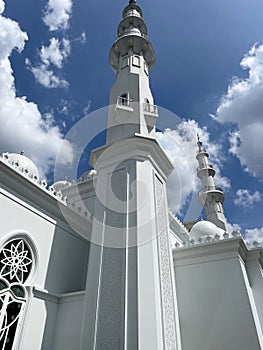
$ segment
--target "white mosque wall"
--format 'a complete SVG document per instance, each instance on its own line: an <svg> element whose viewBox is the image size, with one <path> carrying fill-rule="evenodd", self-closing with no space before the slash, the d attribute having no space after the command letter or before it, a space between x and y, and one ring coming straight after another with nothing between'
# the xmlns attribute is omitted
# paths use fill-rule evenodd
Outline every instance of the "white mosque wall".
<svg viewBox="0 0 263 350"><path fill-rule="evenodd" d="M76 233L65 223L56 219L51 212L49 217L46 213L41 212L33 206L14 197L5 190L5 194L1 196L1 217L1 243L17 235L26 234L36 247L36 269L33 281L34 285L57 294L68 292L76 291L84 289L85 269L88 253L88 242L81 237L77 237Z"/></svg>
<svg viewBox="0 0 263 350"><path fill-rule="evenodd" d="M259 318L260 326L263 331L263 253L262 248L257 248L249 251L246 258L246 268L248 275L249 283L252 289L253 294L255 303Z"/></svg>
<svg viewBox="0 0 263 350"><path fill-rule="evenodd" d="M82 328L84 304L84 300L85 292L78 292L76 293L71 293L63 296L59 299L57 315L56 320L56 330L52 349L56 350L75 349L81 349L81 338L83 329ZM46 347L46 350L50 350L51 348Z"/></svg>
<svg viewBox="0 0 263 350"><path fill-rule="evenodd" d="M77 214L77 221L82 231L82 236L74 231L69 224L65 221L55 198L46 193L27 180L21 178L21 184L15 182L18 189L14 195L14 188L9 187L9 181L6 177L0 189L1 218L0 227L0 248L8 241L14 238L22 238L29 242L33 252L35 264L32 272L25 284L28 294L24 315L20 321L16 339L17 349L52 350L63 348L62 337L64 342L75 341L80 338L80 331L83 306L82 295L85 288L86 274L89 249L89 243L85 236L89 228L89 223ZM70 292L80 292L81 297L71 296ZM68 345L65 349L73 349L74 347Z"/></svg>
<svg viewBox="0 0 263 350"><path fill-rule="evenodd" d="M245 350L250 349L257 350L262 349L262 334L251 288L249 284L243 258L245 249L242 243L242 237L221 242L177 249L173 251L175 270L175 280L178 300L182 342L182 349L187 350L206 350L210 349L217 350ZM263 294L261 289L261 298Z"/></svg>

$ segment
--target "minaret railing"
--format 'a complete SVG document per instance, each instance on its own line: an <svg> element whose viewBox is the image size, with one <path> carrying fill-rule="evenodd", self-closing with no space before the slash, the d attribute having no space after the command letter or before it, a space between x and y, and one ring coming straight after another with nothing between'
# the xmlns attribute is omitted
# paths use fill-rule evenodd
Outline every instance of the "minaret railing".
<svg viewBox="0 0 263 350"><path fill-rule="evenodd" d="M153 105L148 103L143 103L143 111L146 112L156 114L158 114L158 109L157 105Z"/></svg>
<svg viewBox="0 0 263 350"><path fill-rule="evenodd" d="M117 99L117 105L127 107L132 107L132 103L133 101L121 96L120 95Z"/></svg>

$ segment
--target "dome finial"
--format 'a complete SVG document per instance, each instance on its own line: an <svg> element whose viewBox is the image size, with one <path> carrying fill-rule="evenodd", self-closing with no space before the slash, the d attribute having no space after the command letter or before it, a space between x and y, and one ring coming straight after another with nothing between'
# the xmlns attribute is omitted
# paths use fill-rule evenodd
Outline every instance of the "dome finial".
<svg viewBox="0 0 263 350"><path fill-rule="evenodd" d="M130 0L129 3L130 4L136 4L136 0Z"/></svg>

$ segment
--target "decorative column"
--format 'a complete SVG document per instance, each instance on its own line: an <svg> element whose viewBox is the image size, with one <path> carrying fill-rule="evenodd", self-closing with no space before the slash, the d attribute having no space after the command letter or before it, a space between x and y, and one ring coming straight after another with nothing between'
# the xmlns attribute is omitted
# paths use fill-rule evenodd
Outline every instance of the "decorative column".
<svg viewBox="0 0 263 350"><path fill-rule="evenodd" d="M155 138L155 124L158 114L149 85L149 72L155 61L154 49L147 36L147 29L142 17L142 11L135 1L131 1L125 9L118 30L118 36L110 52L110 63L116 74L116 81L111 90L106 145L92 152L90 162L98 174L95 186L96 196L95 212L93 221L87 278L85 313L82 342L82 348L90 350L179 350L177 336L179 332L174 280L173 264L171 255L166 188L166 180L174 168Z"/></svg>

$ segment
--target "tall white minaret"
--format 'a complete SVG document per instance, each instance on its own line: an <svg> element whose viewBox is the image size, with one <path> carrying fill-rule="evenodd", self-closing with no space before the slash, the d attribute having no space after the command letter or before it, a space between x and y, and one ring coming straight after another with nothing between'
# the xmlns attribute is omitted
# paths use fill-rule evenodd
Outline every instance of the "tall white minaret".
<svg viewBox="0 0 263 350"><path fill-rule="evenodd" d="M214 179L215 171L211 165L208 160L209 156L207 152L203 148L202 143L197 134L198 138L197 146L198 144L198 151L196 157L198 161L199 166L197 170L197 176L201 179L203 187L201 191L199 191L199 199L200 203L204 208L206 215L206 220L210 221L220 228L226 231L226 221L222 204L224 201L224 193L222 189L215 186Z"/></svg>
<svg viewBox="0 0 263 350"><path fill-rule="evenodd" d="M118 28L118 37L110 51L110 63L116 74L116 80L111 90L106 145L93 151L90 160L97 173L95 188L96 196L89 255L86 290L85 315L81 350L174 350L181 349L177 306L172 259L170 246L166 180L174 168L155 138L155 123L158 116L149 85L149 73L155 61L155 52L147 36L147 29L142 17L142 11L135 1L131 0L123 12L123 17Z"/></svg>
<svg viewBox="0 0 263 350"><path fill-rule="evenodd" d="M116 80L111 89L110 96L110 105L108 123L107 144L129 137L137 133L146 136L155 136L155 123L158 116L157 107L154 105L153 98L149 85L149 72L153 68L155 61L155 51L150 41L147 36L147 28L142 17L142 11L135 1L130 1L129 5L124 9L122 19L118 27L118 37L111 48L109 58L111 67L116 73Z"/></svg>

